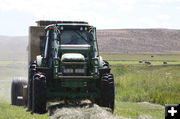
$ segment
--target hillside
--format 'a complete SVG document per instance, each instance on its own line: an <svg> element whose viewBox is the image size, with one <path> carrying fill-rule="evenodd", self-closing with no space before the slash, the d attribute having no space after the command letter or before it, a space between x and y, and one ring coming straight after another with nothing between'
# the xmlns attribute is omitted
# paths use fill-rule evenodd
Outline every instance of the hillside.
<svg viewBox="0 0 180 119"><path fill-rule="evenodd" d="M119 30L98 30L97 37L98 37L100 50L102 52L180 52L180 30L160 29L121 29Z"/></svg>
<svg viewBox="0 0 180 119"><path fill-rule="evenodd" d="M0 36L0 58L1 60L9 58L7 59L23 59L27 57L27 50L28 38L26 36L22 37L12 37L4 36Z"/></svg>
<svg viewBox="0 0 180 119"><path fill-rule="evenodd" d="M180 52L180 39L179 41L180 35L180 30L160 29L115 29L113 30L97 30L97 35L99 46L100 53L101 52L164 52L168 53L175 52ZM6 58L14 59L19 58L26 56L27 56L27 49L28 37L16 37L0 36L0 57L1 59Z"/></svg>

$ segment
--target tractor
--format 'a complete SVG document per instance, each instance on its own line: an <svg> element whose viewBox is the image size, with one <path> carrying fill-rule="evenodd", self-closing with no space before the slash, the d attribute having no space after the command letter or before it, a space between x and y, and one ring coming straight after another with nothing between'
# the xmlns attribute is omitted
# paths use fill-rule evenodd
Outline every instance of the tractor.
<svg viewBox="0 0 180 119"><path fill-rule="evenodd" d="M100 106L110 108L113 113L114 107L115 92L114 79L113 74L110 73L110 66L108 62L102 59L102 58L99 54L99 52L96 34L96 28L83 21L37 21L37 26L31 26L29 29L28 59L28 81L24 78L20 77L14 78L11 85L11 105L27 106L28 110L29 110L35 113L44 113L48 110L46 106L48 101L57 100L61 100L67 102L72 100L77 101L87 99L94 103L98 104Z"/></svg>

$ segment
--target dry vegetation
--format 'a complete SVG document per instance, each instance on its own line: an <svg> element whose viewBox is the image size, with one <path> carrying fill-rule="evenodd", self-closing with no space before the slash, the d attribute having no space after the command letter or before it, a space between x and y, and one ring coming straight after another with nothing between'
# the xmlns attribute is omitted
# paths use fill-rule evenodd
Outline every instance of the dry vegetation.
<svg viewBox="0 0 180 119"><path fill-rule="evenodd" d="M180 35L180 30L160 29L120 29L118 30L99 30L98 29L97 34L99 45L100 51L103 52L167 52L179 52L180 50L180 39L179 41Z"/></svg>

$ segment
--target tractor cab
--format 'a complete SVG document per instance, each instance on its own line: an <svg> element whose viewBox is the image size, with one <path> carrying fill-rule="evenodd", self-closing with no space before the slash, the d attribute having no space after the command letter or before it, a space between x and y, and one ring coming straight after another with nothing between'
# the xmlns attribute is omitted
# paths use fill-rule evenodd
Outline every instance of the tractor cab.
<svg viewBox="0 0 180 119"><path fill-rule="evenodd" d="M95 27L91 26L87 24L77 24L71 23L73 24L54 24L50 25L45 28L46 32L46 41L44 53L44 66L48 66L50 68L54 68L54 64L55 65L57 66L55 70L54 71L54 78L58 78L60 76L70 76L74 75L79 76L83 75L84 76L89 76L94 73L98 74L98 70L95 71L97 72L93 72L93 67L94 63L90 61L94 58L94 59L97 59L98 50L96 40L96 36L95 31L96 31Z"/></svg>

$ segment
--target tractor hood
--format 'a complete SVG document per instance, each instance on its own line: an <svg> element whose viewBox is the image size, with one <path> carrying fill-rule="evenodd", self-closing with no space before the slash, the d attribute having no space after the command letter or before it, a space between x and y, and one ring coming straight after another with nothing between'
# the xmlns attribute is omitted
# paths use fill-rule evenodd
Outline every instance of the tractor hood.
<svg viewBox="0 0 180 119"><path fill-rule="evenodd" d="M59 45L59 49L61 53L88 53L90 50L90 45Z"/></svg>
<svg viewBox="0 0 180 119"><path fill-rule="evenodd" d="M78 53L66 53L62 55L61 60L63 62L84 62L85 60L85 58L82 54Z"/></svg>

